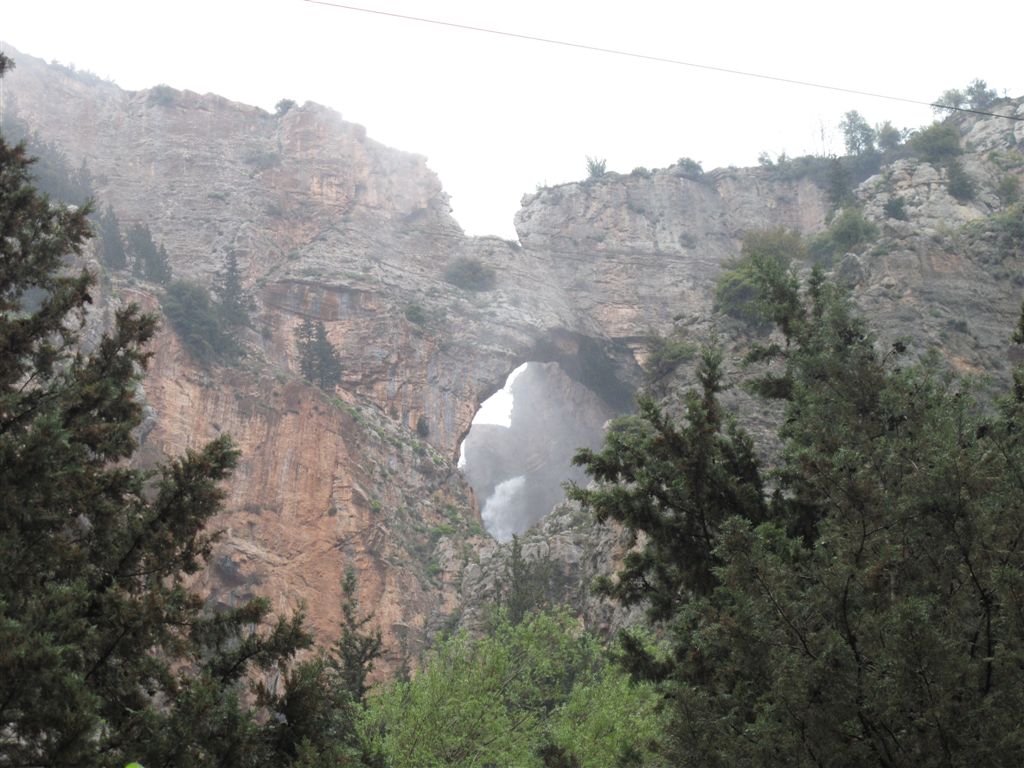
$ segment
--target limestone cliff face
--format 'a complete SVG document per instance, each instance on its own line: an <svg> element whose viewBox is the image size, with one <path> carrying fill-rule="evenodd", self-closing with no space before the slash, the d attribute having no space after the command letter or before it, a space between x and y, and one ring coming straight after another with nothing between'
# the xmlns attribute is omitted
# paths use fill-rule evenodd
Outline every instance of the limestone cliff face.
<svg viewBox="0 0 1024 768"><path fill-rule="evenodd" d="M847 256L836 269L884 339L909 334L920 349L936 348L961 371L1008 377L1012 347L1008 335L1020 306L1024 275L1020 242L997 244L999 233L1009 222L993 228L993 217L1013 217L1020 228L1020 207L1014 208L998 192L1006 180L1024 181L1024 122L995 118L957 117L964 154L959 161L976 190L972 200L960 201L949 192L949 171L943 164L907 159L897 161L863 183L856 192L867 216L878 224L882 233L869 249ZM895 196L905 200L906 220L886 216L885 204ZM1007 100L993 109L1002 114L1024 116L1024 102Z"/></svg>
<svg viewBox="0 0 1024 768"><path fill-rule="evenodd" d="M135 93L14 53L17 67L6 80L8 107L66 153L72 164L87 163L101 202L112 204L124 226L143 221L166 246L176 274L206 282L235 252L259 307L242 339L248 353L239 367L205 369L189 356L169 329L161 333L143 389L153 417L143 450L147 460L177 453L222 431L233 434L244 454L221 525L227 533L202 586L214 601L266 594L282 609L305 601L315 626L327 638L336 618L341 569L356 566L365 604L375 610L394 658L418 649L429 629L467 598L487 599L482 566L491 561L479 533L479 507L454 465L478 403L500 387L508 373L524 361L558 362L564 373L596 394L611 413L626 409L642 380L648 335L682 330L698 339L727 322L711 317L712 287L724 261L736 255L745 231L783 225L811 234L826 226L826 194L810 178L789 178L771 169L730 169L696 173L684 164L642 175L617 175L545 189L525 197L515 220L520 242L466 237L450 215L446 195L423 158L382 147L331 110L309 103L278 116L216 97L159 87ZM943 169L910 158L896 163L857 189L868 217L878 222L883 236L871 249L845 256L836 270L887 334L922 334L965 369L991 369L1007 358L1006 336L1019 303L1020 256L994 264L978 237L961 226L1003 210L995 191L1005 174L1021 175L1024 125L971 117L958 124L967 151L963 164L981 191L969 205L949 197ZM324 393L300 380L293 330L306 318L322 320L344 363L336 390ZM159 289L115 273L105 294L110 302L137 300L158 310ZM495 270L494 289L478 292L457 288L449 271L461 258ZM906 200L907 222L885 217L885 201L896 193ZM568 551L609 553L619 545L576 542ZM1005 102L1000 108L1021 113L1020 102ZM568 540L585 534L566 527Z"/></svg>

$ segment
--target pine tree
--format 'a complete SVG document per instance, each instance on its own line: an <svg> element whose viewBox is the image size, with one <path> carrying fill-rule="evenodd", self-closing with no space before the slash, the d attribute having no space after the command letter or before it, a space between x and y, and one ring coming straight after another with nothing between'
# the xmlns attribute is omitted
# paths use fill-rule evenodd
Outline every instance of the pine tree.
<svg viewBox="0 0 1024 768"><path fill-rule="evenodd" d="M10 147L0 138L0 765L122 765L135 759L146 765L255 766L288 764L272 749L281 707L277 695L255 706L243 704L251 672L284 668L296 651L311 644L298 616L268 626L268 603L259 599L216 614L206 612L200 599L186 588L186 579L202 567L215 539L205 528L224 498L220 485L235 464L236 452L224 437L148 472L132 468L133 432L142 417L135 386L149 356L143 349L154 333L155 319L130 306L117 312L113 328L88 355L77 346L94 277L66 267L67 256L80 256L89 235L88 210L53 205L30 185L31 164L23 146ZM0 54L0 73L9 62Z"/></svg>
<svg viewBox="0 0 1024 768"><path fill-rule="evenodd" d="M170 283L172 276L172 271L168 255L163 245L157 246L153 239L148 224L136 224L129 229L127 235L128 249L132 256L133 262L133 275L163 285Z"/></svg>
<svg viewBox="0 0 1024 768"><path fill-rule="evenodd" d="M685 425L670 425L652 404L610 433L604 451L579 455L599 486L572 493L601 517L615 519L637 535L639 545L608 589L626 603L644 602L672 647L667 657L651 653L638 637L626 637L626 660L634 674L659 681L673 721L667 733L671 764L690 766L1019 765L1024 759L1024 729L1017 714L1024 708L1024 483L1024 370L1017 370L1015 391L996 409L986 408L971 398L970 384L952 378L934 358L908 363L903 342L882 349L840 291L815 274L803 290L786 274L764 271L758 287L786 342L755 349L750 359L774 364L752 388L786 402L781 461L772 473L772 490L762 489L749 442L717 414L714 367L705 365L701 389L689 396Z"/></svg>
<svg viewBox="0 0 1024 768"><path fill-rule="evenodd" d="M720 564L716 553L721 527L727 518L735 514L754 522L763 521L767 514L761 476L750 438L723 412L716 398L722 389L721 352L705 348L698 371L700 390L688 393L686 401L686 424L680 427L671 422L651 399L640 399L638 415L620 419L610 428L602 451L580 450L573 462L583 465L600 486L587 489L571 483L567 494L594 512L601 523L611 518L647 536L646 547L628 554L616 582L604 581L602 589L626 605L646 604L654 621L665 621L679 611L692 594L707 595L718 585L715 570Z"/></svg>
<svg viewBox="0 0 1024 768"><path fill-rule="evenodd" d="M342 370L340 355L327 338L326 330L322 321L305 318L296 330L296 342L301 372L308 381L330 392L337 386Z"/></svg>
<svg viewBox="0 0 1024 768"><path fill-rule="evenodd" d="M197 362L207 365L216 360L229 361L236 359L242 350L228 332L218 307L213 303L207 290L200 284L184 280L175 280L169 284L162 298L163 311L170 325Z"/></svg>
<svg viewBox="0 0 1024 768"><path fill-rule="evenodd" d="M219 310L222 319L230 326L244 326L249 324L250 315L254 308L253 299L243 288L241 280L241 272L238 262L237 255L233 250L226 255L224 267L216 276L213 289L214 293L217 297Z"/></svg>
<svg viewBox="0 0 1024 768"><path fill-rule="evenodd" d="M359 732L358 723L366 706L367 677L382 654L382 638L379 630L367 630L373 615L360 616L355 572L348 568L342 581L342 618L339 637L332 647L295 666L286 676L286 693L275 701L275 708L282 718L275 740L275 746L283 761L300 760L302 765L325 766L375 764L375 758ZM268 696L264 687L260 694Z"/></svg>
<svg viewBox="0 0 1024 768"><path fill-rule="evenodd" d="M128 260L118 220L111 206L108 205L100 219L99 226L99 233L101 244L101 256L103 264L107 267L114 270L122 270L126 268Z"/></svg>

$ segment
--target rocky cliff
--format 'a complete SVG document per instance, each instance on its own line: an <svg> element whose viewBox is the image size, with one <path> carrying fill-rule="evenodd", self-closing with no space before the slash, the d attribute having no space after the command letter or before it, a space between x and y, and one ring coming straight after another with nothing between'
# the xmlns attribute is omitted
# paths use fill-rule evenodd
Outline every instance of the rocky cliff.
<svg viewBox="0 0 1024 768"><path fill-rule="evenodd" d="M824 188L809 175L765 168L702 171L685 162L649 173L615 174L527 194L515 221L520 241L466 237L449 213L446 196L424 159L382 146L329 109L310 103L277 115L215 97L159 87L137 93L15 53L17 67L6 81L8 108L64 151L73 165L87 164L100 202L112 204L124 225L145 221L167 248L175 274L208 283L232 252L257 303L240 365L205 367L193 359L168 327L161 332L143 388L153 418L142 449L145 461L180 452L222 431L233 434L244 454L219 525L227 532L201 585L213 601L232 601L250 594L269 595L282 610L304 602L318 632L327 638L338 617L339 575L349 565L358 569L362 598L384 630L393 666L420 648L429 630L466 603L470 614L492 595L503 558L480 529L479 505L454 464L478 404L524 361L555 363L612 414L626 410L641 383L651 335L703 338L714 328L744 332L711 312L714 281L749 229L783 226L811 235L824 229L830 209ZM998 372L1006 368L1008 330L1020 305L1021 257L988 225L1007 208L999 186L1023 169L1024 123L971 116L955 122L966 152L962 163L979 191L969 203L951 197L944 168L908 156L858 186L856 195L881 234L868 245L836 260L835 271L887 335L912 334L925 346L939 346L959 369ZM301 380L294 330L306 318L322 321L344 364L334 391L323 391ZM570 572L587 575L623 546L606 538L585 541L588 524L565 514L536 547L588 565ZM132 300L159 310L161 291L124 273L106 274L103 299L109 304ZM892 218L888 199L904 199L904 218ZM996 109L1024 115L1020 101L1005 100ZM461 279L468 268L489 277L483 285Z"/></svg>

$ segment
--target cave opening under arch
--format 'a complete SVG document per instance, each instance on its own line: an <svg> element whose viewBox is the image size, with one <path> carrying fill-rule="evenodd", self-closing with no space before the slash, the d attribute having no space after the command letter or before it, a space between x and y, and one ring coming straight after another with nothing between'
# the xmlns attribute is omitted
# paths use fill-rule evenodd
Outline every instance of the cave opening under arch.
<svg viewBox="0 0 1024 768"><path fill-rule="evenodd" d="M621 411L578 380L569 375L558 362L529 361L510 373L503 388L483 402L460 449L459 465L479 501L484 528L499 541L506 541L523 532L549 514L553 508L564 500L563 483L570 480L585 481L585 473L570 463L573 456L580 447L598 448L602 442L604 424Z"/></svg>

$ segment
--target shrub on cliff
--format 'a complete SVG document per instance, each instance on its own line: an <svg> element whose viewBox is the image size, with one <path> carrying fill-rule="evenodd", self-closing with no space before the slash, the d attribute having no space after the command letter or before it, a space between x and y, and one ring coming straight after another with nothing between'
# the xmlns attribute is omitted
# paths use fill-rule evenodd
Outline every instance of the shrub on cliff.
<svg viewBox="0 0 1024 768"><path fill-rule="evenodd" d="M876 132L859 112L853 110L846 113L839 124L844 136L844 142L847 154L858 156L863 154L876 152L876 141L878 137Z"/></svg>
<svg viewBox="0 0 1024 768"><path fill-rule="evenodd" d="M962 109L966 106L973 110L985 110L992 106L998 99L998 93L993 89L988 88L987 83L980 79L975 79L964 90L958 89L951 89L944 92L933 106L934 111L939 112L950 110Z"/></svg>
<svg viewBox="0 0 1024 768"><path fill-rule="evenodd" d="M128 258L118 220L111 206L109 204L99 219L100 253L102 263L111 270L122 270L126 268L128 263Z"/></svg>
<svg viewBox="0 0 1024 768"><path fill-rule="evenodd" d="M162 285L168 284L172 277L172 271L167 252L162 244L158 246L153 239L149 226L143 223L134 225L127 231L127 251L131 256L133 264L133 273L138 277Z"/></svg>
<svg viewBox="0 0 1024 768"><path fill-rule="evenodd" d="M951 122L935 122L930 126L922 129L911 136L907 143L908 148L917 156L926 161L934 164L948 160L961 154L960 135L956 125Z"/></svg>
<svg viewBox="0 0 1024 768"><path fill-rule="evenodd" d="M801 236L793 231L780 228L776 229L751 231L745 236L739 258L725 264L715 287L714 309L758 327L765 327L764 303L769 297L764 296L757 279L759 272L768 271L780 277L791 274L791 263L804 257L805 251Z"/></svg>
<svg viewBox="0 0 1024 768"><path fill-rule="evenodd" d="M947 188L951 196L960 202L968 202L974 199L977 193L977 187L975 183L958 160L954 159L949 161L947 168Z"/></svg>
<svg viewBox="0 0 1024 768"><path fill-rule="evenodd" d="M478 258L460 257L451 262L445 270L442 278L449 283L465 290L478 292L491 291L496 285L496 273L494 269L482 263Z"/></svg>
<svg viewBox="0 0 1024 768"><path fill-rule="evenodd" d="M209 292L200 284L185 280L175 280L167 287L162 302L164 313L182 343L198 362L206 365L216 360L229 361L235 359L240 353L240 349L228 331L216 305L211 300Z"/></svg>
<svg viewBox="0 0 1024 768"><path fill-rule="evenodd" d="M693 180L698 181L703 177L704 171L700 162L688 157L680 157L675 164L675 171L679 176Z"/></svg>
<svg viewBox="0 0 1024 768"><path fill-rule="evenodd" d="M177 91L166 84L159 84L150 89L147 98L147 103L154 106L167 107L173 106L176 102L177 96Z"/></svg>
<svg viewBox="0 0 1024 768"><path fill-rule="evenodd" d="M877 237L879 233L878 226L866 218L860 208L852 205L843 209L832 221L828 229L812 238L808 245L807 251L813 262L826 267L831 265L835 258L849 252L861 249ZM897 202L895 210L898 214L902 209Z"/></svg>
<svg viewBox="0 0 1024 768"><path fill-rule="evenodd" d="M649 382L654 383L674 372L681 363L693 359L697 352L697 347L693 342L689 341L681 334L675 333L665 336L653 332L647 335L646 343L648 356L644 366Z"/></svg>
<svg viewBox="0 0 1024 768"><path fill-rule="evenodd" d="M600 178L606 174L606 159L587 156L586 161L588 180L595 180Z"/></svg>

